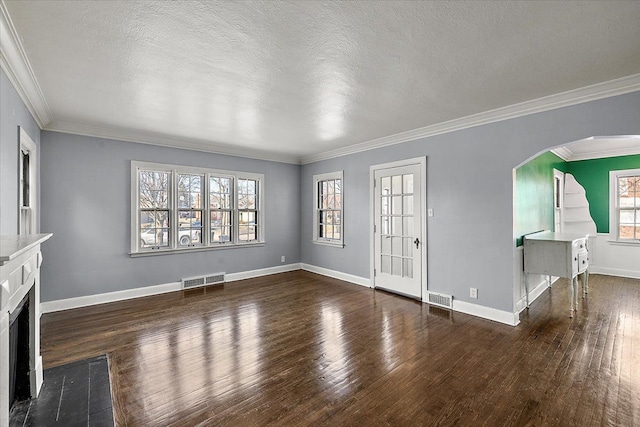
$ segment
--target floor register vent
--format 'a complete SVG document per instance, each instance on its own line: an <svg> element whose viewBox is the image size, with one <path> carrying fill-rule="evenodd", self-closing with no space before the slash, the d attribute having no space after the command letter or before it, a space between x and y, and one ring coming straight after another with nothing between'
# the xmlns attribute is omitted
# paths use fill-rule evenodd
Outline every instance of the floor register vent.
<svg viewBox="0 0 640 427"><path fill-rule="evenodd" d="M182 289L188 289L202 286L206 286L219 284L223 284L225 281L225 273L216 273L214 274L201 276L181 279Z"/></svg>
<svg viewBox="0 0 640 427"><path fill-rule="evenodd" d="M434 292L428 292L428 303L431 304L450 309L452 309L452 305L453 297L452 295L443 294Z"/></svg>

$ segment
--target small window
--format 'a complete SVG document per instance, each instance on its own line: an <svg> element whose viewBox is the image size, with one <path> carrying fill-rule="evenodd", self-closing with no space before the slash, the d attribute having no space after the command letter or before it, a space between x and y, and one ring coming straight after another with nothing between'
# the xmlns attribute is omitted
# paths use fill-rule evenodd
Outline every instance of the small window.
<svg viewBox="0 0 640 427"><path fill-rule="evenodd" d="M612 240L623 242L636 243L640 243L640 169L633 170L610 171L610 197L611 201L610 222L610 236Z"/></svg>
<svg viewBox="0 0 640 427"><path fill-rule="evenodd" d="M314 176L314 241L316 243L343 246L343 171L317 175Z"/></svg>
<svg viewBox="0 0 640 427"><path fill-rule="evenodd" d="M37 184L36 179L37 163L36 144L20 126L19 141L20 146L19 154L19 234L31 234L36 232L36 223L35 225L37 202Z"/></svg>
<svg viewBox="0 0 640 427"><path fill-rule="evenodd" d="M261 197L263 190L264 176L260 174L216 170L140 162L132 162L132 234L131 253L146 253L203 248L219 248L254 243L263 243Z"/></svg>

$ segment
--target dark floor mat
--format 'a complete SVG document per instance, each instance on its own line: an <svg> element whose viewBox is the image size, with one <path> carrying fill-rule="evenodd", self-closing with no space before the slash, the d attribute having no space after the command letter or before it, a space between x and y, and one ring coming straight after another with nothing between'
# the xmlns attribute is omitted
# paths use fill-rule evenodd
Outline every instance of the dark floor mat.
<svg viewBox="0 0 640 427"><path fill-rule="evenodd" d="M15 404L10 415L10 427L18 427L63 426L67 427L80 426L114 426L108 364L106 354L96 357L44 370L44 383L37 399L20 402Z"/></svg>

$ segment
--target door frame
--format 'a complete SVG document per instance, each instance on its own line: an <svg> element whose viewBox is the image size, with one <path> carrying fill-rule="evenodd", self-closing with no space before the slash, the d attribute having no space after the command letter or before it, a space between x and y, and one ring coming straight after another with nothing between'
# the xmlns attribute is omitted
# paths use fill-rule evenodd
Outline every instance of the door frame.
<svg viewBox="0 0 640 427"><path fill-rule="evenodd" d="M370 166L370 201L369 212L370 228L370 278L371 288L375 289L375 277L374 273L375 263L375 237L374 233L375 215L375 172L380 170L413 165L419 165L422 182L420 196L422 201L420 204L420 221L421 225L420 235L420 239L422 243L421 270L421 296L422 302L428 301L427 262L428 258L427 229L427 156L422 156L403 160L373 165Z"/></svg>
<svg viewBox="0 0 640 427"><path fill-rule="evenodd" d="M554 168L553 171L553 179L554 199L553 203L554 207L554 215L553 219L554 227L554 232L562 232L564 219L564 187L565 173L561 171ZM555 228L555 218L556 210L558 211L559 217L559 230ZM557 181L559 184L559 189L556 185ZM555 207L557 203L559 206Z"/></svg>

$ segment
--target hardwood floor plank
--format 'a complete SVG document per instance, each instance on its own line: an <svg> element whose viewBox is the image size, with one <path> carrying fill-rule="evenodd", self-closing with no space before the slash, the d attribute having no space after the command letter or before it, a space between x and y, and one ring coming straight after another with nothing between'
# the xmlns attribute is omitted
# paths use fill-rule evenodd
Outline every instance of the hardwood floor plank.
<svg viewBox="0 0 640 427"><path fill-rule="evenodd" d="M588 299L581 301L574 319L567 317L568 283L560 279L522 314L520 326L511 327L460 313L448 311L381 291L376 291L307 272L297 271L209 287L43 315L41 348L46 368L106 353L109 357L115 418L117 426L205 426L462 425L476 426L637 425L640 421L640 280L591 275Z"/></svg>

